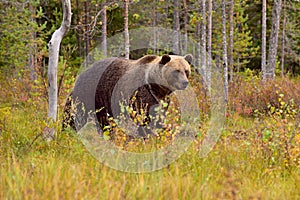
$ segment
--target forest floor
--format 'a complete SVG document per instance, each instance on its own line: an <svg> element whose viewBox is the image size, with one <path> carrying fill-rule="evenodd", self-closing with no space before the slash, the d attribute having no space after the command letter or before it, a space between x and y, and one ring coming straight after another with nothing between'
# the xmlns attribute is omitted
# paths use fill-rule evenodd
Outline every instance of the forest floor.
<svg viewBox="0 0 300 200"><path fill-rule="evenodd" d="M295 120L279 120L267 117L259 119L239 116L234 114L228 117L225 129L216 145L207 157L200 158L198 152L199 142L195 141L185 154L166 168L150 173L138 173L134 174L121 172L107 167L94 158L87 150L74 132L58 132L56 139L48 142L39 137L44 125L45 112L46 108L34 103L23 102L13 106L2 102L0 117L0 199L300 199L300 137L298 128L291 143L290 139L295 130Z"/></svg>

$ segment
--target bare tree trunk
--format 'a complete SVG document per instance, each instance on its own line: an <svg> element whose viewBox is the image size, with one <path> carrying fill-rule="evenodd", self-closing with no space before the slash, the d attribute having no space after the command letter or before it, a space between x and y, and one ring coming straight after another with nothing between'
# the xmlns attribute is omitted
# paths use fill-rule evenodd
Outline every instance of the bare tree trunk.
<svg viewBox="0 0 300 200"><path fill-rule="evenodd" d="M89 15L88 10L88 1L85 1L84 5L85 7L85 29L84 36L85 52L85 67L87 68L89 63L89 59L88 55L89 51L89 39L88 24L88 19Z"/></svg>
<svg viewBox="0 0 300 200"><path fill-rule="evenodd" d="M157 24L157 16L156 5L157 1L156 3L157 0L154 0L153 3L153 28L154 26L153 33L153 51L155 55L157 52L157 32L156 28Z"/></svg>
<svg viewBox="0 0 300 200"><path fill-rule="evenodd" d="M233 78L233 71L234 67L233 62L233 55L234 35L234 25L233 21L234 9L234 0L231 0L230 7L230 11L229 16L230 14L229 20L229 24L230 28L229 33L229 60L230 76L230 82L232 82Z"/></svg>
<svg viewBox="0 0 300 200"><path fill-rule="evenodd" d="M174 50L176 54L181 54L180 41L180 28L179 11L179 2L178 0L174 0L174 29L175 33L174 40L175 49Z"/></svg>
<svg viewBox="0 0 300 200"><path fill-rule="evenodd" d="M54 32L50 41L48 44L49 48L49 57L48 74L49 96L48 118L52 119L52 120L56 121L57 117L57 90L58 92L57 83L57 70L59 55L60 44L63 37L68 31L70 27L71 23L71 4L70 0L62 0L63 10L63 20L61 25L59 29L58 29Z"/></svg>
<svg viewBox="0 0 300 200"><path fill-rule="evenodd" d="M225 101L228 102L228 69L227 52L227 41L226 30L226 0L222 0L222 40L223 58L224 76L224 83L225 97Z"/></svg>
<svg viewBox="0 0 300 200"><path fill-rule="evenodd" d="M128 22L129 4L129 0L124 0L125 6L125 10L124 25L125 41L125 59L129 59L130 49L129 37Z"/></svg>
<svg viewBox="0 0 300 200"><path fill-rule="evenodd" d="M262 0L262 44L261 49L262 53L261 62L262 78L263 81L265 81L266 77L266 28L267 30L266 23L266 10L267 4L266 0Z"/></svg>
<svg viewBox="0 0 300 200"><path fill-rule="evenodd" d="M207 81L206 62L206 0L201 0L202 14L201 32L201 41L202 45L201 50L201 66L203 73L203 77L205 82L206 88L207 86Z"/></svg>
<svg viewBox="0 0 300 200"><path fill-rule="evenodd" d="M285 72L284 71L284 66L285 58L284 60L285 54L285 36L286 20L286 0L284 0L283 3L283 20L282 27L283 25L282 30L282 39L281 54L281 76L283 77Z"/></svg>
<svg viewBox="0 0 300 200"><path fill-rule="evenodd" d="M280 22L280 17L282 2L282 0L274 0L274 4L272 14L272 26L269 43L268 63L266 70L267 79L268 78L273 79L275 78L276 60L277 55L278 39L279 30Z"/></svg>
<svg viewBox="0 0 300 200"><path fill-rule="evenodd" d="M188 32L187 28L188 20L188 10L186 0L183 0L184 12L184 39L183 50L185 55L187 53L188 37Z"/></svg>
<svg viewBox="0 0 300 200"><path fill-rule="evenodd" d="M76 36L78 44L78 53L80 57L81 57L85 56L83 55L82 46L82 37L80 33L78 33L82 31L83 30L79 27L77 28L80 29L75 32L76 34ZM79 24L79 21L81 24L80 17L80 11L79 13L80 7L79 0L76 0L76 7L77 11L76 18L76 24Z"/></svg>
<svg viewBox="0 0 300 200"><path fill-rule="evenodd" d="M209 90L210 90L211 82L211 76L212 58L212 0L209 0L208 3L208 30L207 47L207 54L208 52L207 61L207 85Z"/></svg>
<svg viewBox="0 0 300 200"><path fill-rule="evenodd" d="M106 1L103 1L101 8L103 10L102 13L102 47L101 45L102 52L104 57L107 57L107 14L106 5Z"/></svg>
<svg viewBox="0 0 300 200"><path fill-rule="evenodd" d="M197 67L196 69L199 74L203 74L201 66L201 48L200 33L201 35L200 31L201 33L200 28L200 22L197 22L196 25L196 31L197 45L196 52L197 50L196 59L196 63ZM203 78L204 80L204 77Z"/></svg>

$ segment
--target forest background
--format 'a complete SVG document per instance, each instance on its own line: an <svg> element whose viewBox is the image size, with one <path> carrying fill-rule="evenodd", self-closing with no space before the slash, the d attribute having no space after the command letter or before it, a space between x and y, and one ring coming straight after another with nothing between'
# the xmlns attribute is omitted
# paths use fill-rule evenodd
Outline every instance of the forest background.
<svg viewBox="0 0 300 200"><path fill-rule="evenodd" d="M62 2L57 0L9 0L0 0L0 77L1 85L0 96L0 198L7 199L73 198L78 199L102 198L106 199L143 198L152 199L163 198L236 199L300 199L300 129L299 125L300 101L300 2L296 0L276 0L272 1L244 0L198 0L169 1L163 0L103 1L93 0L89 1L77 0L71 1L72 9L72 20L70 29L62 41L58 66L58 116L53 125L56 131L56 138L49 142L43 139L45 128L50 125L47 117L48 95L48 44L54 31L60 27L63 15ZM197 94L203 119L208 116L210 104L206 86L207 78L199 76L199 71L204 70L210 56L223 75L225 89L227 96L226 126L218 143L207 158L198 158L197 149L201 142L201 136L197 137L195 142L185 155L166 169L150 174L128 174L115 171L96 161L85 149L73 132L61 132L60 128L62 111L66 98L73 86L79 70L90 52L108 38L127 30L153 26L179 31L183 37L177 40L178 47L183 52L187 47L185 38L191 38L199 45L195 52L199 65L193 68L193 79L191 84ZM149 49L145 52L124 52L124 56L135 59L149 53L163 54ZM205 133L207 126L205 120L199 129L199 133ZM100 57L105 57L105 45L100 47L104 53ZM125 12L127 3L129 13Z"/></svg>

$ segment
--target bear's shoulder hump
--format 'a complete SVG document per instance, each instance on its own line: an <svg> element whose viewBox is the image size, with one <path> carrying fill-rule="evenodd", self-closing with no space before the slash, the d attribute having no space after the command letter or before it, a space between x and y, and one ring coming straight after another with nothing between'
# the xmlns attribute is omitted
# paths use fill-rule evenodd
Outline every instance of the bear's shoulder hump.
<svg viewBox="0 0 300 200"><path fill-rule="evenodd" d="M140 64L147 64L153 62L154 60L158 58L158 56L154 55L147 55L137 60L137 63Z"/></svg>

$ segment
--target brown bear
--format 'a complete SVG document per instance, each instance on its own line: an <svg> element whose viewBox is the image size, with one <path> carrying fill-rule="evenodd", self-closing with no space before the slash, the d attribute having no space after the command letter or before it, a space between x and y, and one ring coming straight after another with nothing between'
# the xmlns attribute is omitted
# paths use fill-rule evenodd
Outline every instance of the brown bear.
<svg viewBox="0 0 300 200"><path fill-rule="evenodd" d="M137 60L128 60L121 58L110 58L97 62L80 74L76 81L75 85L68 99L64 111L63 130L67 125L78 131L85 125L89 118L93 119L97 118L101 129L109 124L108 118L120 114L120 102L131 102L133 95L135 100L134 109L138 111L142 108L145 109L146 116L150 113L150 109L159 104L160 100L165 100L174 90L182 90L186 88L188 84L188 78L190 74L190 65L193 57L189 54L185 56L165 55L161 56L151 55L147 55Z"/></svg>

